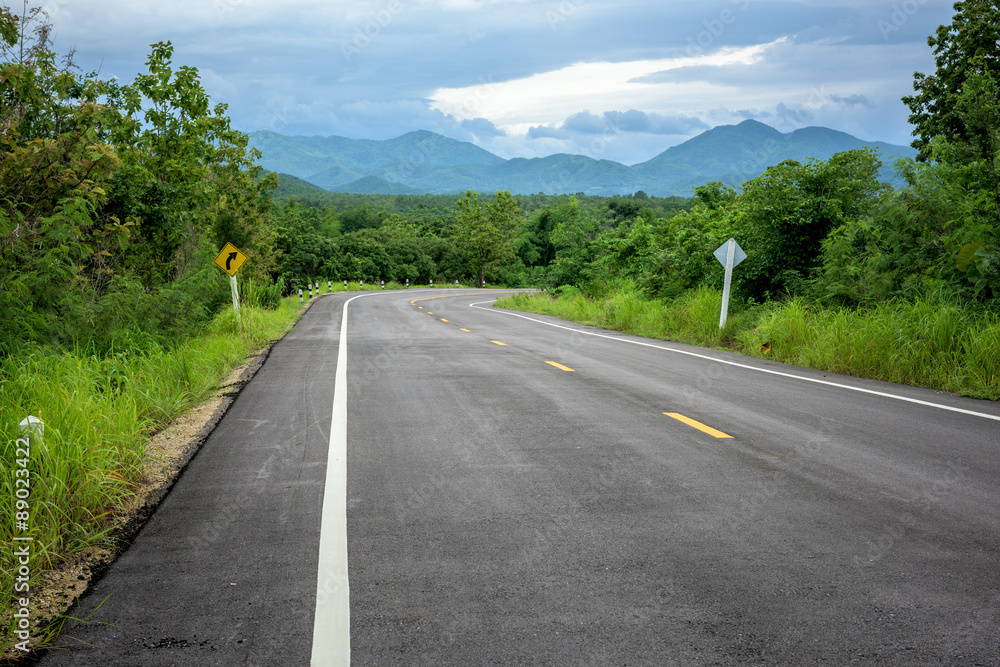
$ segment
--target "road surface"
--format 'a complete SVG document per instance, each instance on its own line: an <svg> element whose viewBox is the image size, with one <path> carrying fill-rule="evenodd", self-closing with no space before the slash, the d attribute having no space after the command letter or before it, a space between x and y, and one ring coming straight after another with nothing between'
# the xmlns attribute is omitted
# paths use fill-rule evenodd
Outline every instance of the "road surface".
<svg viewBox="0 0 1000 667"><path fill-rule="evenodd" d="M91 622L69 628L42 665L309 665L412 665L615 665L1000 664L1000 405L936 392L828 374L722 352L624 335L542 316L494 310L491 291L412 290L324 296L275 348L130 547L74 612Z"/></svg>

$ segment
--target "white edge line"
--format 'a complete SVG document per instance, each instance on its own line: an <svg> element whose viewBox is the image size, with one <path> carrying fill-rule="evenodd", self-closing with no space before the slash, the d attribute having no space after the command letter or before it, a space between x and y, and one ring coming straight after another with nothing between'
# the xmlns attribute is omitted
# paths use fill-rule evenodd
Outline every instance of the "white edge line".
<svg viewBox="0 0 1000 667"><path fill-rule="evenodd" d="M348 305L355 299L369 294L354 296L344 302L338 350L329 445L321 520L315 611L310 665L314 667L337 667L350 665L350 617L347 536L347 338Z"/></svg>
<svg viewBox="0 0 1000 667"><path fill-rule="evenodd" d="M763 373L874 395L934 408L979 417L1000 422L1000 416L945 405L897 395L793 374L758 367L656 344L587 331L548 322L502 309L479 307L485 303L494 303L494 301L484 301L470 304L470 307L491 312L504 314L577 333L627 343L649 347Z"/></svg>

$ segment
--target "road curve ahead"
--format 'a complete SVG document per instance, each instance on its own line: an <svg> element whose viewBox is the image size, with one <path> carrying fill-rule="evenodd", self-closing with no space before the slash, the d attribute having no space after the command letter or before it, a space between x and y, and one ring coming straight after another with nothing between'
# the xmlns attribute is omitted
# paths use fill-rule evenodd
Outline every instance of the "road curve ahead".
<svg viewBox="0 0 1000 667"><path fill-rule="evenodd" d="M353 665L615 665L1000 664L1000 405L950 395L811 371L725 353L613 333L542 316L491 309L491 291L410 290L324 297L275 349L130 549L86 598L79 615L110 595L92 624L73 629L43 664L292 664ZM194 551L181 548L208 527L210 533Z"/></svg>

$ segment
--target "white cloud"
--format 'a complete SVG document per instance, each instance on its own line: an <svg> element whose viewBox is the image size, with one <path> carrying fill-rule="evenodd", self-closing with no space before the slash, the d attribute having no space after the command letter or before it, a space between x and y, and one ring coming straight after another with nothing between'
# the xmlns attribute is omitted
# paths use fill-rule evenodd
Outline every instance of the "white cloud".
<svg viewBox="0 0 1000 667"><path fill-rule="evenodd" d="M625 62L584 62L518 79L502 82L482 80L476 85L457 88L440 88L430 95L431 107L461 119L483 117L511 132L525 134L530 127L558 122L585 108L597 113L626 108L665 110L673 106L669 101L677 96L694 94L703 99L713 86L705 81L680 84L657 84L642 81L643 77L671 70L697 66L723 68L727 66L753 64L761 60L770 47L786 42L786 37L769 43L740 48L721 49L716 53L693 57L640 60Z"/></svg>

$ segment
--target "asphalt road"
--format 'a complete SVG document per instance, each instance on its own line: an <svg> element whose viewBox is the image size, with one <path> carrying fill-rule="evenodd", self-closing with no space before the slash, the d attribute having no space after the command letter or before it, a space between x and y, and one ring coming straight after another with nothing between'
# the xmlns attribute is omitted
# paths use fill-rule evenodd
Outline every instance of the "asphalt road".
<svg viewBox="0 0 1000 667"><path fill-rule="evenodd" d="M43 665L340 665L406 665L808 665L1000 665L1000 406L930 391L815 372L720 352L618 334L544 317L491 310L489 291L410 290L353 297L341 332L347 295L324 296L273 351L132 545L85 598L74 615L91 621L68 630Z"/></svg>

